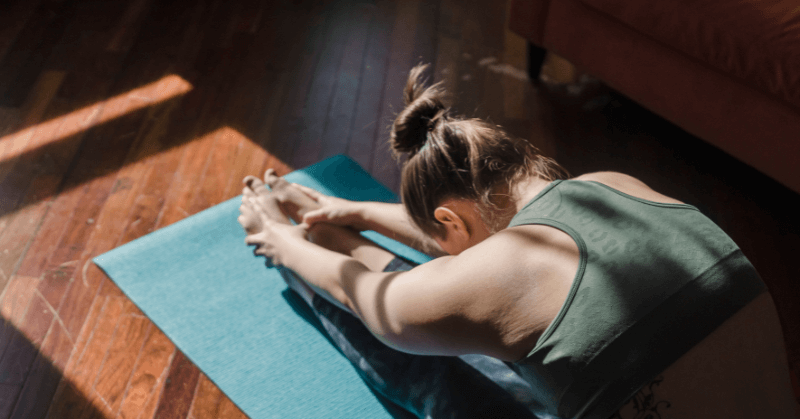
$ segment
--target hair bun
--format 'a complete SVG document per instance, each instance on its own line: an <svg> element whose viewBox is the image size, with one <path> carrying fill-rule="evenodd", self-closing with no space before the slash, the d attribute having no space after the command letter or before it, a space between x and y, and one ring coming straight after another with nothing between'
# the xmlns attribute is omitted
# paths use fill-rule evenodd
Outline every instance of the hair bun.
<svg viewBox="0 0 800 419"><path fill-rule="evenodd" d="M427 133L435 128L447 111L443 101L444 92L438 83L425 88L422 73L428 68L428 64L415 66L410 72L404 91L404 99L405 107L395 119L392 128L390 143L395 153L418 152L425 144L428 137Z"/></svg>

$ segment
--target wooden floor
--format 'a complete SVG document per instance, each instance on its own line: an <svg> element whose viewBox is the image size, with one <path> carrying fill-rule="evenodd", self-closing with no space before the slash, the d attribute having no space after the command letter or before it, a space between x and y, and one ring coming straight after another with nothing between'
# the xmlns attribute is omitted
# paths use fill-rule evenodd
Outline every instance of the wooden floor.
<svg viewBox="0 0 800 419"><path fill-rule="evenodd" d="M387 128L401 104L401 88L409 69L418 62L432 63L431 75L457 97L455 108L464 114L492 119L560 160L574 175L597 170L619 170L639 177L656 189L693 204L712 216L741 246L765 278L780 308L794 372L800 374L800 323L786 313L800 313L800 265L795 262L800 245L800 196L656 117L602 86L591 83L569 89L534 87L525 80L525 42L505 29L506 1L478 0L393 1L131 0L7 0L0 3L0 387L0 418L235 418L245 416L89 261L95 256L239 194L241 178L272 168L283 174L337 153L347 153L393 190L398 190L398 168L386 148Z"/></svg>

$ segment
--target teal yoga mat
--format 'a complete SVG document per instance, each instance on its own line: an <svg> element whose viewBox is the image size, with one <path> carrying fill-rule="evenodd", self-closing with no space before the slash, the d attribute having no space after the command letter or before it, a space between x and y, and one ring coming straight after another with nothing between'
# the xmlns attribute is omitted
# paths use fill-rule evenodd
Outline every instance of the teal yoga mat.
<svg viewBox="0 0 800 419"><path fill-rule="evenodd" d="M253 255L252 249L244 244L245 235L236 220L241 199L237 197L101 255L93 259L137 306L235 403L251 418L373 418L406 417L404 413L369 390L350 364L317 328L316 319L308 313L299 297L289 291L277 270L266 268L264 259ZM327 194L354 200L396 202L397 197L346 156L337 156L285 176L288 180L311 187ZM418 263L426 262L430 257L371 231L366 236L399 255Z"/></svg>

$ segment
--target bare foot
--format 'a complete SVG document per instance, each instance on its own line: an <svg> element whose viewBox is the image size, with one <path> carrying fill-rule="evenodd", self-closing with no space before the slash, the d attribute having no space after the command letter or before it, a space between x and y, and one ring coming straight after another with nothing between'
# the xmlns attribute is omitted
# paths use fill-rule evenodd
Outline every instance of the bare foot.
<svg viewBox="0 0 800 419"><path fill-rule="evenodd" d="M280 209L294 221L298 223L301 222L304 214L310 211L320 208L320 204L310 197L296 186L288 182L284 179L276 175L272 169L268 169L265 174L263 181L253 176L246 177L244 181L247 189L249 189L258 196L271 196L279 203ZM269 187L272 191L266 190L265 185Z"/></svg>
<svg viewBox="0 0 800 419"><path fill-rule="evenodd" d="M265 214L266 216L275 221L286 224L291 224L289 219L284 213L276 196L262 187L263 192L256 193L253 189L246 187L243 190L243 207L247 207L256 217L261 213ZM250 223L244 228L259 231L261 230L254 220L246 220ZM242 215L251 216L242 211Z"/></svg>
<svg viewBox="0 0 800 419"><path fill-rule="evenodd" d="M264 229L264 221L261 215L265 215L275 221L290 224L289 219L280 208L280 204L275 194L264 188L262 183L254 185L246 180L247 185L243 190L243 202L240 208L240 214L238 221L249 235L261 233ZM281 275L288 286L296 292L313 308L312 298L316 294L315 290L289 270L280 270ZM268 257L267 262L267 267L274 267Z"/></svg>

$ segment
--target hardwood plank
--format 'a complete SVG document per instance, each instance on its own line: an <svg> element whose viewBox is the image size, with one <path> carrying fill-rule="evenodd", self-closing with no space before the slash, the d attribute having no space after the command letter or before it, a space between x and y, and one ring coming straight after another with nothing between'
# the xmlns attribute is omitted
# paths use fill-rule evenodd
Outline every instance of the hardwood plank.
<svg viewBox="0 0 800 419"><path fill-rule="evenodd" d="M350 139L348 143L347 154L368 171L377 141L386 141L386 138L378 139L379 133L383 132L379 114L384 100L383 96L387 62L390 49L391 35L395 2L380 0L376 3L377 9L371 22L368 32L368 42L364 55L357 100Z"/></svg>
<svg viewBox="0 0 800 419"><path fill-rule="evenodd" d="M144 235L152 231L157 221L165 200L164 196L172 183L174 175L184 151L179 147L163 150L166 143L165 138L169 133L169 126L170 117L177 107L178 102L170 102L153 110L152 115L147 121L155 121L143 128L144 133L140 145L132 149L128 158L131 163L123 170L125 174L124 180L133 184L124 203L116 205L108 211L109 220L125 212L129 213L123 223L125 229L116 245L122 244ZM101 248L93 245L92 252L93 256L111 249L111 246ZM161 151L149 157L143 155L153 153L156 149ZM132 170L125 170L130 166Z"/></svg>
<svg viewBox="0 0 800 419"><path fill-rule="evenodd" d="M198 419L215 419L220 418L233 419L240 418L245 419L248 417L227 397L220 390L208 377L201 373L189 418Z"/></svg>
<svg viewBox="0 0 800 419"><path fill-rule="evenodd" d="M242 181L246 175L262 176L265 170L264 167L268 160L269 155L263 148L244 137L242 137L236 149L235 156L228 174L226 185L224 192L221 196L221 201L225 201L241 194L243 186Z"/></svg>
<svg viewBox="0 0 800 419"><path fill-rule="evenodd" d="M419 8L420 3L416 1L408 1L398 4L395 14L395 20L391 35L391 44L380 114L378 121L380 130L377 136L372 160L368 170L376 179L397 193L399 189L399 168L397 163L393 158L387 142L389 135L389 128L393 122L395 115L403 109L402 93L409 71L415 63L413 44L409 39L415 39Z"/></svg>
<svg viewBox="0 0 800 419"><path fill-rule="evenodd" d="M6 284L16 272L22 257L26 252L38 231L42 220L48 208L45 202L41 204L33 206L34 205L27 206L17 213L11 214L4 220L7 224L7 228L0 236L0 290L4 288Z"/></svg>
<svg viewBox="0 0 800 419"><path fill-rule="evenodd" d="M110 52L103 49L104 42L107 38L105 33L88 31L84 28L79 31L80 37L73 42L77 43L77 47L72 45L66 48L61 62L58 63L59 67L70 69L62 87L58 94L60 98L68 100L75 110L93 106L113 95L111 91L111 87L125 63L124 59L126 56L117 52ZM97 116L93 112L92 116Z"/></svg>
<svg viewBox="0 0 800 419"><path fill-rule="evenodd" d="M199 377L200 372L183 353L178 350L173 359L164 388L163 393L154 417L161 419L181 419L186 418L191 407Z"/></svg>
<svg viewBox="0 0 800 419"><path fill-rule="evenodd" d="M151 0L135 0L130 3L126 9L124 14L117 25L117 29L114 34L110 39L106 48L108 51L119 52L128 51L134 42L136 36L141 28L142 22L152 2Z"/></svg>
<svg viewBox="0 0 800 419"><path fill-rule="evenodd" d="M82 254L89 237L95 228L95 220L114 183L114 178L109 176L96 179L84 187L84 193L77 204L61 240L56 247L47 262L47 268L38 289L51 305L55 307L60 307L64 294L74 279L74 273L83 266Z"/></svg>
<svg viewBox="0 0 800 419"><path fill-rule="evenodd" d="M153 390L147 399L146 403L138 417L144 419L156 418L156 412L162 397L169 373L169 366L174 358L174 355L179 351L174 350L169 362L162 375L158 379Z"/></svg>
<svg viewBox="0 0 800 419"><path fill-rule="evenodd" d="M27 147L33 148L39 145L48 138L57 127L57 124L46 124L40 127L33 127L42 120L46 110L54 98L65 77L65 73L61 71L44 71L31 89L26 102L19 111L21 117L14 128L16 132L0 138L1 147L0 152L0 190L7 199L4 199L0 207L0 215L16 207L19 199L18 195L25 190L23 181L27 179L18 176L10 182L6 179L9 174L15 175L14 167L21 166L28 173L37 168L19 164L22 152ZM23 158L22 163L27 163Z"/></svg>
<svg viewBox="0 0 800 419"><path fill-rule="evenodd" d="M506 22L506 11L510 2L477 1L474 6L473 12L473 16L481 16L477 19L480 25L480 41L482 45L489 49L495 49L502 52L507 25Z"/></svg>
<svg viewBox="0 0 800 419"><path fill-rule="evenodd" d="M16 131L18 125L20 125L22 116L19 108L0 107L0 137L4 137L15 131ZM0 141L0 155L4 155L6 146L4 141Z"/></svg>
<svg viewBox="0 0 800 419"><path fill-rule="evenodd" d="M47 260L53 253L67 227L63 220L70 218L83 191L74 187L61 193L51 206L51 211L45 219L38 235L20 266L20 273L38 276L44 273ZM59 187L71 164L86 133L84 129L77 129L77 134L70 136L59 142L57 147L48 148L44 153L46 168L39 188L32 190L25 199L29 201L41 200L50 195ZM103 103L94 103L92 105L71 113L64 118L53 135L60 138L66 132L73 132L78 128L90 125L103 115ZM92 97L108 90L111 81L100 79L76 99L81 103L84 97ZM72 106L62 100L53 112L57 113Z"/></svg>
<svg viewBox="0 0 800 419"><path fill-rule="evenodd" d="M56 419L62 417L69 412L79 412L86 406L86 400L81 391L77 388L73 382L73 378L69 372L79 360L102 314L106 299L95 299L89 303L89 312L78 335L72 335L75 343L66 364L62 370L64 376L58 386L48 409L48 413L46 417Z"/></svg>
<svg viewBox="0 0 800 419"><path fill-rule="evenodd" d="M176 172L176 181L170 191L157 225L165 225L186 217L219 202L219 195L224 193L228 180L226 169L230 169L230 163L225 163L234 157L231 153L236 147L235 134L225 129L220 129L222 115L213 109L214 104L228 101L232 93L217 85L214 89L203 90L202 95L195 97L199 106L194 109L201 115L197 122L186 126L189 130L190 135L204 134L192 142L192 147L188 148ZM224 78L231 70L231 59L216 64L214 68L205 75L209 81L219 78ZM220 190L215 190L204 184L212 179L214 184L220 186ZM210 172L211 179L205 179ZM216 149L219 143L221 149ZM212 50L204 53L211 54ZM192 178L191 182L185 181Z"/></svg>
<svg viewBox="0 0 800 419"><path fill-rule="evenodd" d="M460 72L457 83L455 110L466 116L471 117L485 118L489 116L487 111L489 107L484 105L481 100L485 77L485 72L479 65L479 61L489 55L481 40L481 26L478 19L473 19L466 13L462 22L460 37L462 50ZM466 10L476 7L476 1L472 0L463 4Z"/></svg>
<svg viewBox="0 0 800 419"><path fill-rule="evenodd" d="M256 93L264 99L253 104L251 129L243 132L245 134L252 132L251 140L272 155L278 156L281 146L286 147L285 143L288 136L278 127L286 125L283 119L288 115L287 102L293 89L292 80L296 77L295 70L292 65L300 60L299 56L303 52L292 43L280 42L283 38L299 36L298 31L307 26L308 19L306 15L291 10L281 13L271 13L266 16L263 31L273 32L267 29L275 28L275 39L271 52L277 56L286 57L285 61L272 64L268 73L264 77L263 88ZM283 164L281 157L275 157ZM257 37L263 36L259 31ZM286 154L281 154L284 159Z"/></svg>
<svg viewBox="0 0 800 419"><path fill-rule="evenodd" d="M482 85L476 85L475 88L479 94L479 100L485 111L483 115L485 119L502 126L506 126L506 119L504 113L504 103L503 90L498 87L503 85L503 81L508 77L500 70L505 68L502 63L485 66L481 66L479 61L478 66L482 67L474 70L482 74ZM489 57L494 59L494 56Z"/></svg>
<svg viewBox="0 0 800 419"><path fill-rule="evenodd" d="M222 202L229 183L230 174L236 157L237 151L247 140L240 132L228 127L223 127L218 130L218 134L213 147L213 151L209 154L205 169L198 178L198 190L190 206L190 212L194 213ZM234 42L235 48L227 51L229 64L223 71L224 76L232 76L230 72L241 64L245 57L244 50L250 40L237 37L238 42ZM237 111L237 96L235 86L223 82L222 95L217 99L227 103L223 115L218 116L224 119L231 114L241 114L244 110ZM236 80L233 76L227 80L232 83Z"/></svg>
<svg viewBox="0 0 800 419"><path fill-rule="evenodd" d="M233 419L241 418L242 419L247 419L248 417L227 396L226 396L221 399L219 408L220 418Z"/></svg>
<svg viewBox="0 0 800 419"><path fill-rule="evenodd" d="M292 76L289 83L293 87L287 94L279 120L267 146L277 158L292 166L291 158L296 144L303 135L304 125L304 111L307 97L313 81L313 75L323 48L326 34L330 25L330 18L318 7L314 7L309 13L311 17L305 27L297 28L303 30L296 35L298 41L294 48L294 51L300 50L296 65L289 68Z"/></svg>
<svg viewBox="0 0 800 419"><path fill-rule="evenodd" d="M158 156L155 165L145 162L136 162L121 169L109 195L95 221L96 230L87 243L78 265L80 271L76 273L74 282L70 287L59 309L59 313L67 326L74 334L80 329L92 300L101 281L106 281L105 275L90 262L91 258L111 249L119 243L128 226L142 215L134 209L134 203L140 192L147 185L142 179L154 173L159 176L163 173L165 181L169 182L168 168L159 163L164 159L168 159L181 150L175 150ZM129 214L126 221L120 222L120 214ZM159 172L160 168L166 172ZM157 213L157 209L150 211ZM159 132L158 129L150 132Z"/></svg>
<svg viewBox="0 0 800 419"><path fill-rule="evenodd" d="M194 419L214 419L224 417L220 415L220 403L224 395L214 383L208 379L207 375L200 373L199 380L190 413L190 417Z"/></svg>
<svg viewBox="0 0 800 419"><path fill-rule="evenodd" d="M268 136L274 125L283 94L287 89L288 72L280 66L272 64L263 67L264 56L289 56L291 43L283 42L285 38L295 32L298 24L297 13L274 4L268 5L268 10L264 11L261 4L251 3L243 6L247 9L257 8L258 12L250 18L241 13L237 31L250 35L256 26L261 25L255 36L247 40L249 46L240 52L246 57L241 65L234 66L243 68L235 80L236 90L225 110L225 127L235 131L235 135L241 135L243 140L237 146L232 166L228 171L228 178L222 199L228 199L239 194L242 187L241 181L245 175L261 175L267 158L265 145L269 140Z"/></svg>
<svg viewBox="0 0 800 419"><path fill-rule="evenodd" d="M345 4L333 3L327 17L328 27L324 37L326 41L315 64L312 81L302 114L303 128L293 147L291 156L287 161L290 166L298 168L307 166L315 162L321 150L323 133L325 132L327 118L332 106L334 88L348 34L348 28L353 24L352 16Z"/></svg>
<svg viewBox="0 0 800 419"><path fill-rule="evenodd" d="M0 65L5 65L4 60L7 53L17 39L20 32L24 29L31 17L39 6L41 0L4 2L0 14Z"/></svg>
<svg viewBox="0 0 800 419"><path fill-rule="evenodd" d="M149 400L158 399L175 350L175 346L161 331L151 324L149 328L149 334L139 356L122 400L116 418L131 419L142 417L151 418L153 414L141 416L146 410L146 406Z"/></svg>
<svg viewBox="0 0 800 419"><path fill-rule="evenodd" d="M67 228L65 221L71 217L82 195L83 189L76 189L62 193L50 204L49 209L35 238L23 258L17 274L28 276L39 277L45 272L45 266L50 255L54 253L61 238Z"/></svg>
<svg viewBox="0 0 800 419"><path fill-rule="evenodd" d="M12 337L16 334L35 292L35 289L38 283L38 278L22 277L17 276L11 278L6 287L0 294L0 317L3 321L2 328L0 328L0 357L2 357L6 348L12 340Z"/></svg>
<svg viewBox="0 0 800 419"><path fill-rule="evenodd" d="M176 112L170 115L170 123L165 136L162 140L164 148L180 148L174 153L182 155L178 168L174 170L176 181L165 194L165 203L156 225L165 219L169 224L188 215L184 208L187 200L186 194L191 194L198 185L194 182L181 182L181 175L186 179L192 178L204 164L205 158L199 156L207 156L210 150L196 145L201 144L211 147L209 142L213 143L214 135L206 135L207 140L195 138L208 126L213 125L217 118L209 118L214 103L218 100L219 89L209 82L211 77L218 73L222 63L214 63L212 68L193 81L195 88L185 96ZM179 65L181 67L183 62L195 60L199 50L191 38L199 35L201 21L211 19L214 9L196 6L188 28L185 33ZM181 144L190 138L194 138L191 143L192 147L182 147ZM179 206L173 205L177 201ZM184 193L177 192L176 188ZM171 157L166 161L172 161Z"/></svg>
<svg viewBox="0 0 800 419"><path fill-rule="evenodd" d="M189 179L195 179L196 173L202 173L208 156L212 149L218 133L214 131L203 136L193 141L192 146L185 151L175 175L175 181L168 191L162 211L156 223L157 227L163 227L180 220L192 214L188 211L193 210L190 205L199 184Z"/></svg>
<svg viewBox="0 0 800 419"><path fill-rule="evenodd" d="M0 418L8 418L12 412L21 391L21 385L17 384L8 384L0 383Z"/></svg>
<svg viewBox="0 0 800 419"><path fill-rule="evenodd" d="M502 61L512 68L519 70L524 77L504 77L501 85L504 99L503 108L503 116L508 119L526 119L530 113L527 107L527 102L526 98L530 97L530 82L527 77L527 41L523 38L510 30L507 25L503 25L504 30L502 43L503 47ZM507 22L511 3L507 2L505 23Z"/></svg>
<svg viewBox="0 0 800 419"><path fill-rule="evenodd" d="M460 33L456 32L455 27L459 26L462 18L462 9L459 3L455 0L442 0L440 4L437 24L436 49L437 54L432 63L433 67L433 80L437 82L441 82L444 89L451 95L455 94L457 89L457 79L459 72L459 67L461 52L460 37Z"/></svg>
<svg viewBox="0 0 800 419"><path fill-rule="evenodd" d="M116 181L113 169L123 164L126 153L117 152L116 149L125 151L134 144L143 123L149 112L138 111L121 117L108 127L87 138L88 144L84 144L83 150L92 147L91 151L79 153L77 164L67 177L67 184L85 181L86 177L94 176L92 180L83 184L84 193L55 252L51 255L47 262L50 268L74 261L82 267L87 256L84 251L89 238L97 231L96 220ZM66 280L45 276L39 290L53 306L59 307L63 297L73 278L71 274ZM103 112L108 112L114 115L125 113L128 107L138 107L136 102L150 99L147 90L136 92L144 97L132 97L122 101L112 101L103 108ZM96 143L105 137L102 145ZM158 65L150 67L157 71ZM112 174L103 176L104 171ZM158 89L156 84L151 90Z"/></svg>
<svg viewBox="0 0 800 419"><path fill-rule="evenodd" d="M40 347L53 320L53 312L42 297L34 295L31 299L30 306L18 327L18 331L5 349L0 365L0 371L2 371L2 382L8 384L23 385L28 374L30 368L38 353L37 348Z"/></svg>
<svg viewBox="0 0 800 419"><path fill-rule="evenodd" d="M319 153L313 157L317 161L339 154L345 153L353 130L354 117L363 68L368 29L378 6L371 4L356 4L347 12L352 16L350 20L349 31L344 47L336 78L332 101L326 118L325 127L320 140L321 144Z"/></svg>
<svg viewBox="0 0 800 419"><path fill-rule="evenodd" d="M195 213L222 202L227 185L229 176L235 157L237 148L245 139L237 132L228 128L221 128L218 133L204 171L198 178L199 186L190 205L190 212Z"/></svg>
<svg viewBox="0 0 800 419"><path fill-rule="evenodd" d="M111 343L113 334L124 309L125 303L123 299L115 298L105 298L94 325L90 330L86 331L87 336L84 344L80 337L65 371L65 375L70 377L69 382L59 389L48 413L48 418L79 417L84 413L90 413L94 408L90 400L97 396L92 387Z"/></svg>
<svg viewBox="0 0 800 419"><path fill-rule="evenodd" d="M127 312L121 316L106 356L100 369L96 380L93 385L95 391L109 407L112 414L116 415L122 402L127 385L131 377L138 357L147 337L147 333L151 326L151 322L141 315Z"/></svg>
<svg viewBox="0 0 800 419"><path fill-rule="evenodd" d="M17 360L24 361L24 356L30 352L30 343L20 330L28 309L29 304L35 294L35 286L38 281L34 278L14 277L0 297L0 368L0 392L0 417L5 418L11 414L24 384L19 381L19 368L15 365Z"/></svg>
<svg viewBox="0 0 800 419"><path fill-rule="evenodd" d="M275 5L271 5L255 0L248 0L243 2L243 5L241 10L237 17L237 25L234 33L249 33L253 34L258 32L262 25L266 15L268 16L271 11L265 11L268 7L271 8Z"/></svg>
<svg viewBox="0 0 800 419"><path fill-rule="evenodd" d="M26 99L28 93L37 80L44 69L45 62L59 41L74 13L74 3L68 2L53 2L46 12L45 30L34 49L35 53L28 56L20 67L11 84L0 102L6 106L21 106Z"/></svg>
<svg viewBox="0 0 800 419"><path fill-rule="evenodd" d="M44 418L46 414L53 396L62 377L62 372L74 345L69 335L59 321L54 321L51 326L30 371L11 417L17 419L35 419Z"/></svg>
<svg viewBox="0 0 800 419"><path fill-rule="evenodd" d="M437 56L438 42L437 44L439 19L442 0L431 0L433 1L420 2L417 17L416 27L413 40L413 49L411 61L411 65L416 65L420 63L433 63Z"/></svg>
<svg viewBox="0 0 800 419"><path fill-rule="evenodd" d="M24 73L25 66L31 58L36 59L38 47L47 48L47 42L42 46L42 41L50 41L48 34L51 25L57 30L61 25L59 12L69 7L50 0L39 5L26 21L25 25L15 38L13 44L7 49L0 68L0 106L19 107L22 101L18 94L13 94L15 83L20 76L30 77ZM37 72L34 77L38 76Z"/></svg>

